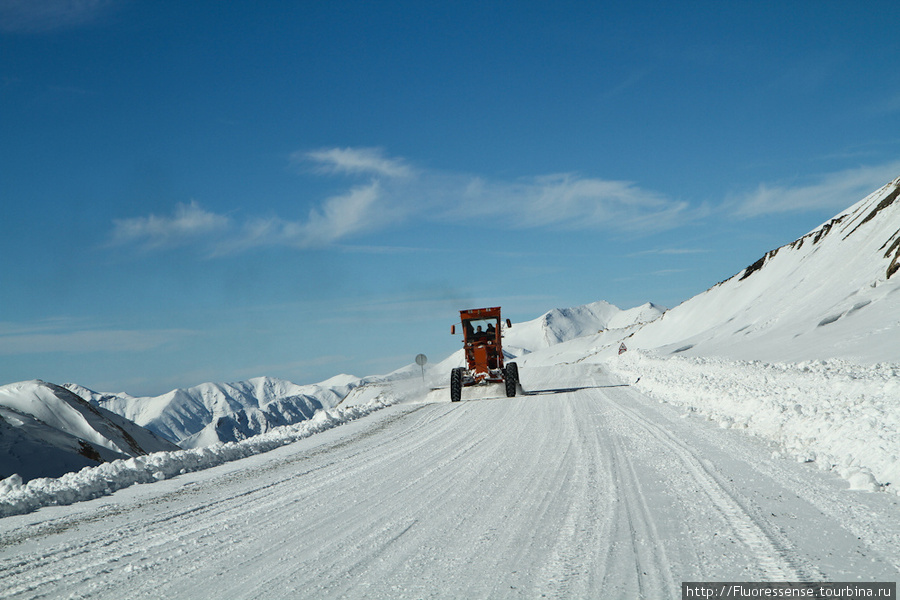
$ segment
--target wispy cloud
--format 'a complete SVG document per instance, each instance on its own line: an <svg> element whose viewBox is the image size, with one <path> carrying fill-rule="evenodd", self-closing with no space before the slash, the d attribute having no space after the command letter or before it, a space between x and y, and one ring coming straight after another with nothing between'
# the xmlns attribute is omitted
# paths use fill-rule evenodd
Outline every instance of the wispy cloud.
<svg viewBox="0 0 900 600"><path fill-rule="evenodd" d="M386 157L383 149L377 148L331 148L317 150L309 152L296 152L291 155L291 161L297 165L311 164L318 170L325 173L374 175L384 177L409 177L414 171L401 159Z"/></svg>
<svg viewBox="0 0 900 600"><path fill-rule="evenodd" d="M385 157L382 150L336 148L294 155L294 159L310 161L319 166L319 172L334 174L369 174L377 188L377 198L367 205L366 226L372 230L391 223L400 223L413 219L423 222L465 222L517 228L598 229L648 231L675 227L691 217L688 204L642 188L634 182L585 177L575 173L554 174L507 180L432 169L411 168L405 160ZM326 218L325 223L348 221L347 215L342 219ZM311 215L310 224L317 220Z"/></svg>
<svg viewBox="0 0 900 600"><path fill-rule="evenodd" d="M292 159L323 167L318 172L336 176L367 174L367 184L348 182L347 190L314 203L304 218L288 219L281 216L235 218L205 210L196 201L177 205L172 215L155 215L115 220L110 243L153 249L200 243L208 256L230 255L261 247L282 246L299 248L344 247L366 252L404 251L395 244L352 245L352 241L403 226L457 223L477 228L591 230L634 234L649 234L680 227L715 213L741 218L819 210L841 210L900 175L900 161L825 174L806 184L761 184L753 192L730 196L718 206L696 205L644 188L634 182L587 177L574 173L551 174L510 180L429 169L414 169L401 159L386 157L382 150L339 148L298 154ZM685 254L703 252L689 247L648 250L649 254Z"/></svg>
<svg viewBox="0 0 900 600"><path fill-rule="evenodd" d="M178 204L172 216L162 216L152 215L133 218L114 220L112 244L132 244L147 248L158 248L178 245L192 241L201 236L222 232L230 228L232 222L228 217L209 212L201 208L194 200L187 204Z"/></svg>
<svg viewBox="0 0 900 600"><path fill-rule="evenodd" d="M268 246L291 246L301 248L330 246L356 234L382 229L395 215L381 196L380 185L377 181L368 185L351 188L346 193L328 198L319 206L313 206L305 220L286 220L279 217L255 218L246 221L230 240L221 242L216 249L215 254L229 254L255 247Z"/></svg>
<svg viewBox="0 0 900 600"><path fill-rule="evenodd" d="M390 220L380 199L380 187L377 182L367 186L353 188L345 194L329 198L321 207L312 209L306 222L299 226L299 238L303 245L317 245L330 243L356 233L371 229L378 229Z"/></svg>
<svg viewBox="0 0 900 600"><path fill-rule="evenodd" d="M822 175L810 183L793 185L774 185L760 184L756 190L748 193L730 198L726 203L727 210L738 217L745 218L771 214L827 209L832 210L840 210L859 200L900 175L900 160L885 165L860 167Z"/></svg>
<svg viewBox="0 0 900 600"><path fill-rule="evenodd" d="M644 189L632 182L584 177L568 173L536 177L514 181L497 181L489 182L476 178L470 179L462 196L461 213L501 218L518 228L599 229L649 232L672 228L682 224L686 218L690 218L688 203L674 200L658 193Z"/></svg>
<svg viewBox="0 0 900 600"><path fill-rule="evenodd" d="M349 183L347 190L314 204L303 219L287 219L281 216L247 218L242 221L204 210L195 202L178 205L173 216L148 216L115 221L111 242L150 248L170 247L189 242L204 242L212 255L231 254L263 246L291 246L301 248L333 246L400 226L457 223L489 228L626 231L644 233L674 228L698 216L689 204L643 188L633 182L586 177L573 173L553 174L512 180L496 179L432 169L414 169L403 159L389 158L379 149L336 148L292 154L291 162L314 165L317 172L338 176L367 175L369 181L363 185Z"/></svg>
<svg viewBox="0 0 900 600"><path fill-rule="evenodd" d="M82 26L92 23L105 14L115 4L114 0L0 0L0 31L19 34L42 33Z"/></svg>
<svg viewBox="0 0 900 600"><path fill-rule="evenodd" d="M313 204L304 218L289 219L279 216L237 219L205 210L197 203L179 204L171 216L152 215L114 221L111 243L152 249L200 242L210 256L234 254L258 247L279 246L302 248L338 246L402 226L456 223L511 229L593 230L634 234L647 234L676 228L710 215L713 209L706 205L697 206L645 188L634 182L582 176L572 172L509 180L411 167L404 160L386 157L382 150L337 148L299 154L300 160L324 167L319 172L339 176L366 174L369 182L360 185L349 181L347 190ZM745 218L780 213L842 209L900 175L900 161L883 165L856 168L823 175L807 184L761 184L752 192L727 198L714 212ZM695 249L665 249L653 251L662 254L701 252ZM378 244L358 247L378 252Z"/></svg>

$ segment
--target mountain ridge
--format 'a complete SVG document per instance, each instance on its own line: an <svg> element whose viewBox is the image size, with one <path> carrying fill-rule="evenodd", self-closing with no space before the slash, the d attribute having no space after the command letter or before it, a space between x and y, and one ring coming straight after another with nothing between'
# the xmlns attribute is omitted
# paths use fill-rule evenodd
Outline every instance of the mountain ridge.
<svg viewBox="0 0 900 600"><path fill-rule="evenodd" d="M730 278L683 302L633 335L628 345L664 353L707 354L743 359L802 360L813 358L811 349L823 354L818 358L843 358L864 361L900 361L900 348L891 338L900 332L900 324L887 322L900 308L900 278L894 277L900 263L900 182L897 178L796 240L772 250Z"/></svg>

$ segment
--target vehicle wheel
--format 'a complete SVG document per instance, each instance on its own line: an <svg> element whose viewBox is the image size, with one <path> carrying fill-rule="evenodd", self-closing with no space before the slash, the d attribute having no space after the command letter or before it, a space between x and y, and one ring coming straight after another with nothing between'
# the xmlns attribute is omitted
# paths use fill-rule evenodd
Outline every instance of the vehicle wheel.
<svg viewBox="0 0 900 600"><path fill-rule="evenodd" d="M506 367L507 374L509 378L514 380L517 383L519 383L519 376L517 364L514 362L509 362Z"/></svg>
<svg viewBox="0 0 900 600"><path fill-rule="evenodd" d="M517 370L513 362L504 369L504 380L507 397L516 397L517 379Z"/></svg>
<svg viewBox="0 0 900 600"><path fill-rule="evenodd" d="M451 402L459 402L461 398L462 380L462 369L456 368L451 370L450 385Z"/></svg>

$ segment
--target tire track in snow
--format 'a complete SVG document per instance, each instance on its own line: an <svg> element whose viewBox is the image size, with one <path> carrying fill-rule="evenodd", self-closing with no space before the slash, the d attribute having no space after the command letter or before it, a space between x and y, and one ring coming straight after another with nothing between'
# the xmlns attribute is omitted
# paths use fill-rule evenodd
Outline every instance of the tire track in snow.
<svg viewBox="0 0 900 600"><path fill-rule="evenodd" d="M597 396L603 392L576 386L541 398L567 416L564 430L570 432L564 462L572 466L566 479L573 487L568 493L568 510L552 551L538 579L542 584L531 597L584 598L595 596L602 589L605 597L638 597L643 598L674 597L680 588L676 585L671 564L666 555L665 542L656 525L657 518L646 502L640 476L631 456L610 424L608 410L598 410Z"/></svg>
<svg viewBox="0 0 900 600"><path fill-rule="evenodd" d="M730 493L716 476L714 467L708 461L698 457L689 446L661 427L643 417L640 413L618 401L608 394L606 398L620 413L666 448L684 467L722 517L734 534L754 557L760 571L760 577L771 580L794 581L823 579L822 573L796 556L787 540L781 539L765 527L759 518L753 516L734 495Z"/></svg>
<svg viewBox="0 0 900 600"><path fill-rule="evenodd" d="M185 510L166 511L150 519L140 518L108 533L103 537L72 546L60 545L42 553L26 555L16 562L0 566L0 581L18 578L24 580L23 585L6 588L10 595L29 592L64 578L72 582L87 582L122 559L137 557L143 565L142 570L149 570L151 564L161 564L168 558L156 562L155 554L165 557L170 545L182 546L202 543L204 535L209 537L216 534L215 524L233 516L236 504L254 507L255 497L268 495L276 488L293 480L333 466L336 461L331 460L301 472L253 486L239 493L213 499ZM95 513L60 519L42 525L38 530L15 536L4 536L3 543L13 545L26 540L62 533L80 526L116 516L125 517L141 513L155 505L165 505L179 498L200 491L190 486L183 487L150 500L130 505L127 509L114 505ZM370 437L399 420L421 409L424 405L409 408L354 436L309 452L274 461L252 472L253 479L268 471L275 471L295 463L304 463L322 455L327 456L339 449L352 446L359 438ZM219 478L212 486L224 489L249 476L246 471L238 471ZM63 573L55 574L53 566L57 561L71 564ZM148 531L159 531L167 528L177 533L173 536L152 534L147 538ZM119 557L106 550L113 545L118 549ZM41 571L45 576L43 581L32 577ZM127 542L143 534L140 543ZM360 450L350 456L351 461L359 457Z"/></svg>
<svg viewBox="0 0 900 600"><path fill-rule="evenodd" d="M598 548L609 548L602 540L608 538L611 527L611 520L604 508L611 503L610 484L611 478L608 470L601 469L601 465L592 449L596 447L596 440L590 440L584 422L578 420L574 415L570 404L560 404L560 408L566 410L565 429L573 434L569 440L560 462L569 468L565 479L572 488L568 496L569 502L562 525L556 536L554 546L538 578L541 584L535 591L534 596L564 598L589 597L592 589L590 573L583 566L593 564L597 561Z"/></svg>
<svg viewBox="0 0 900 600"><path fill-rule="evenodd" d="M655 522L655 518L646 501L643 488L631 456L622 446L621 440L613 438L610 447L610 453L614 466L616 488L622 501L618 503L618 522L626 525L617 536L630 542L632 560L625 560L623 568L633 568L637 597L642 598L665 597L675 597L680 589L675 583L662 538L659 534Z"/></svg>

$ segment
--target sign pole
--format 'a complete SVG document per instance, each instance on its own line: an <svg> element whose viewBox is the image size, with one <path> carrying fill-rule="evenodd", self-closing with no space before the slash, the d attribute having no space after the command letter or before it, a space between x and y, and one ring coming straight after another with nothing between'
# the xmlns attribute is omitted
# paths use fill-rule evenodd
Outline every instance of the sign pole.
<svg viewBox="0 0 900 600"><path fill-rule="evenodd" d="M427 357L423 354L418 354L415 359L416 364L420 366L422 370L422 376L423 384L425 380L424 375L424 366L427 362Z"/></svg>

